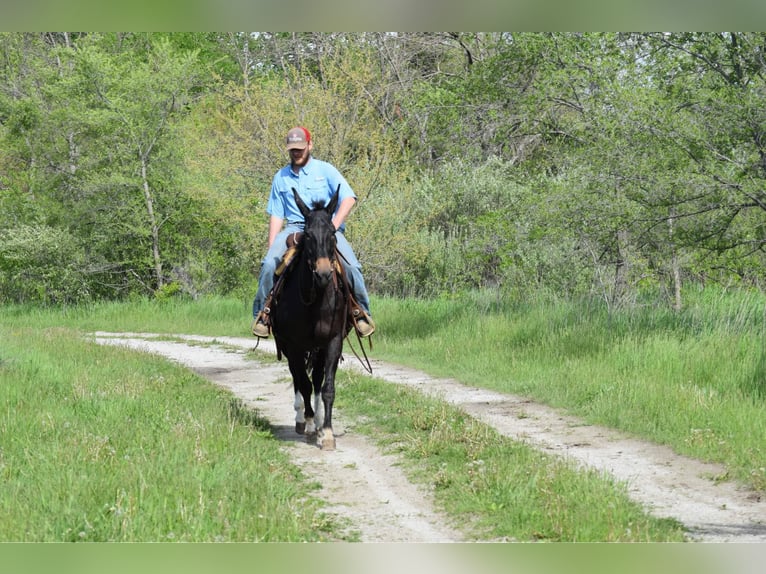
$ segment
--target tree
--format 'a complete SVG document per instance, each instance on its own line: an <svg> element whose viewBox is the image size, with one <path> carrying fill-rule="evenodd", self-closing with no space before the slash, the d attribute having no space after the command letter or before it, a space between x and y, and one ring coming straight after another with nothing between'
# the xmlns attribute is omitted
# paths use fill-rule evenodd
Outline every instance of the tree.
<svg viewBox="0 0 766 574"><path fill-rule="evenodd" d="M766 109L766 33L724 33L650 34L643 36L649 54L648 67L677 121L655 122L652 127L657 138L673 145L678 152L686 157L689 168L674 186L675 195L669 198L678 227L678 238L688 246L707 251L712 257L710 269L725 268L727 276L733 273L747 280L762 281L766 239Z"/></svg>
<svg viewBox="0 0 766 574"><path fill-rule="evenodd" d="M173 123L175 116L182 114L189 103L190 93L197 80L196 53L177 53L165 38L151 39L146 53L129 50L114 54L107 53L97 41L86 43L69 52L77 71L74 80L87 95L90 132L89 151L92 161L99 165L90 175L88 183L91 189L101 189L110 193L140 193L144 211L143 224L137 219L136 224L148 230L155 289L161 289L166 281L163 268L161 228L172 215L174 149L173 144ZM128 201L122 206L130 206L133 202Z"/></svg>

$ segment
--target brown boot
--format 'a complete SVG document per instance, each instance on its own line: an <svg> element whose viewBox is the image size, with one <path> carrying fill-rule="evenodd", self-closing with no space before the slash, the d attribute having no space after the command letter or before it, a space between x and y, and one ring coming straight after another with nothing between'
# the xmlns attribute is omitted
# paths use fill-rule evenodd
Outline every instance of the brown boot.
<svg viewBox="0 0 766 574"><path fill-rule="evenodd" d="M272 298L272 293L270 293L265 302L263 310L260 311L255 318L252 325L251 330L254 336L261 338L268 338L270 334L270 309Z"/></svg>
<svg viewBox="0 0 766 574"><path fill-rule="evenodd" d="M259 317L253 321L253 325L252 329L253 331L253 335L262 339L268 339L270 333L269 326Z"/></svg>
<svg viewBox="0 0 766 574"><path fill-rule="evenodd" d="M257 337L262 338L268 338L270 334L270 330L268 325L264 323L261 317L260 313L258 317L253 321L252 328L252 334Z"/></svg>
<svg viewBox="0 0 766 574"><path fill-rule="evenodd" d="M360 308L356 307L353 311L355 328L358 334L362 338L369 337L375 330L375 325L370 316Z"/></svg>

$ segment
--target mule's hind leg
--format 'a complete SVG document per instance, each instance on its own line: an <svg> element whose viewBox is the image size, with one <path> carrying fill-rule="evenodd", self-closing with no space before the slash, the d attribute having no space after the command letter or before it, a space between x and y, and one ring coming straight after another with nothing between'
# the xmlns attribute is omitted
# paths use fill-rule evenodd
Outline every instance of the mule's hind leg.
<svg viewBox="0 0 766 574"><path fill-rule="evenodd" d="M314 411L312 407L312 400L311 383L307 375L304 374L305 380L301 386L300 393L304 408L304 413L305 425L304 432L309 440L314 440L317 434L317 430Z"/></svg>
<svg viewBox="0 0 766 574"><path fill-rule="evenodd" d="M317 431L315 420L315 414L311 404L311 397L310 384L308 387L308 392L305 388L296 394L296 402L300 396L300 402L303 409L302 415L303 421L300 427L298 421L299 413L296 411L296 431L300 434L305 434L310 437L316 435Z"/></svg>
<svg viewBox="0 0 766 574"><path fill-rule="evenodd" d="M311 402L311 386L306 375L306 381L302 386L299 393L303 405L304 425L304 432L299 434L305 434L309 437L315 437L317 430L314 415L314 411ZM297 422L296 424L296 431L297 429Z"/></svg>
<svg viewBox="0 0 766 574"><path fill-rule="evenodd" d="M322 429L324 422L324 405L322 399L321 394L315 393L313 396L313 407L315 414L314 418L315 424L316 429Z"/></svg>

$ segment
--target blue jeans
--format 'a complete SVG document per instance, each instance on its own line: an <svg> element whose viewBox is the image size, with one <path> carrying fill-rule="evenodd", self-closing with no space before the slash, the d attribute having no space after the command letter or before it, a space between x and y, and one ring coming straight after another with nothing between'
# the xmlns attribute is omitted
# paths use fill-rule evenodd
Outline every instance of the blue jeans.
<svg viewBox="0 0 766 574"><path fill-rule="evenodd" d="M289 225L278 234L272 244L261 263L258 287L253 303L253 318L257 317L258 313L262 310L266 299L274 284L274 274L287 249L286 240L291 233L304 231L301 226ZM361 271L361 266L349 243L342 232L338 231L336 235L337 248L342 256L341 261L349 281L351 290L356 300L366 313L370 314L369 303L369 298Z"/></svg>

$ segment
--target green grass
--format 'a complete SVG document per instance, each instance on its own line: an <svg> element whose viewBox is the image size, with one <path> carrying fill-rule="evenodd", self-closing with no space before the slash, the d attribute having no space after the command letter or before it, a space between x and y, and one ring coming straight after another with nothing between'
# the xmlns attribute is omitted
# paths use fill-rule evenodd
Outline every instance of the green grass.
<svg viewBox="0 0 766 574"><path fill-rule="evenodd" d="M21 305L0 307L0 324L8 326L39 328L63 325L84 332L101 331L129 332L190 333L209 335L251 336L249 329L252 303L214 297L197 302L184 299L139 299L135 301L94 303L87 305L52 308L43 308Z"/></svg>
<svg viewBox="0 0 766 574"><path fill-rule="evenodd" d="M565 409L592 423L614 427L674 448L678 452L725 465L729 476L766 492L766 340L764 314L766 303L762 295L734 293L703 301L692 300L688 309L679 314L651 308L608 315L602 308L568 302L543 302L515 306L499 304L492 296L474 295L473 299L398 302L390 299L375 302L380 325L375 356L411 365L441 376L450 376L476 386L523 395Z"/></svg>
<svg viewBox="0 0 766 574"><path fill-rule="evenodd" d="M388 450L405 456L407 469L412 479L433 489L437 502L470 537L483 540L574 542L657 542L680 541L684 539L683 528L675 521L650 517L628 497L626 486L594 471L584 471L561 459L548 456L527 445L503 437L489 427L472 419L444 402L423 396L418 392L369 378L346 376L341 381L337 405L347 415L351 414L359 421L354 425L355 431L366 433Z"/></svg>
<svg viewBox="0 0 766 574"><path fill-rule="evenodd" d="M0 471L3 516L21 500L32 509L0 521L0 540L102 539L107 540L225 539L306 540L333 536L332 527L312 505L295 507L294 496L307 487L279 453L262 424L244 422L246 410L231 408L228 397L179 368L123 350L95 348L78 337L94 330L249 336L250 302L218 298L195 302L178 300L101 304L64 309L0 308L0 408L4 409ZM679 452L726 465L726 475L766 492L766 407L766 355L763 296L755 294L704 292L687 294L688 306L681 314L650 308L608 314L598 305L562 301L509 304L493 292L430 301L373 299L377 327L372 357L406 364L481 387L523 395L563 408L591 422L611 426L672 447ZM603 477L576 471L519 446L445 406L378 382L363 383L349 375L337 401L372 434L413 461L410 471L434 489L440 501L460 522L494 538L560 540L672 540L680 534L676 524L650 520L624 498L623 487ZM385 404L391 420L371 417L366 403ZM178 474L172 489L158 488ZM272 525L274 511L286 524ZM45 476L43 495L36 481ZM256 491L234 487L246 483ZM272 487L277 495L259 492Z"/></svg>
<svg viewBox="0 0 766 574"><path fill-rule="evenodd" d="M312 487L280 451L266 424L227 394L181 367L159 358L119 348L97 347L67 329L0 329L2 338L0 376L0 541L314 541L332 538L332 526L321 513L317 501L307 497Z"/></svg>

